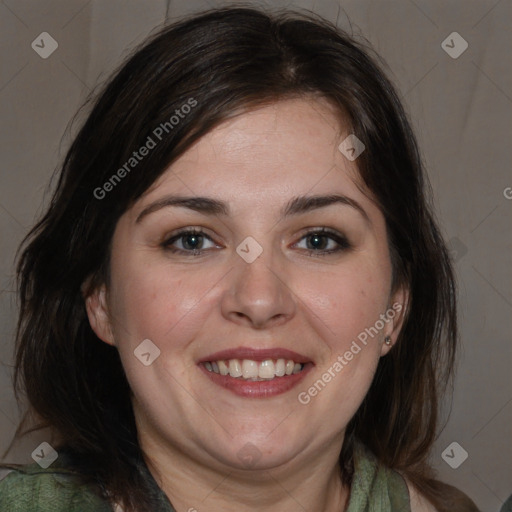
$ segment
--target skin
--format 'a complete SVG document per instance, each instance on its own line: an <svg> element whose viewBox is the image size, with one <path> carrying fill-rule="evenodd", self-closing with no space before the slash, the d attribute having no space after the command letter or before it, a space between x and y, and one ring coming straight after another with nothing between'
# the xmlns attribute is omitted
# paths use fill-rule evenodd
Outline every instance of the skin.
<svg viewBox="0 0 512 512"><path fill-rule="evenodd" d="M345 428L367 393L379 361L391 348L384 343L385 335L396 341L407 299L407 291L391 289L391 265L384 217L361 182L356 165L336 148L350 132L326 101L318 99L291 99L246 112L218 126L182 155L119 220L112 242L111 281L85 299L91 326L102 340L117 347L134 395L133 402L140 442L156 479L178 511L282 511L311 510L338 511L347 506L349 490L340 483L338 464ZM240 397L212 383L197 366L197 360L217 351L242 346L261 348L283 347L307 355L316 365L296 388L277 396L257 399ZM297 393L307 391L335 361L349 350L352 342L395 303L405 306L308 404L300 404ZM166 206L136 219L149 206L169 195L205 196L226 202L230 210L228 215L203 214L184 207ZM368 218L351 205L337 204L282 218L279 211L295 196L335 194L343 194L360 205ZM163 244L180 230L192 226L209 236L197 245L204 252L193 255L190 236L175 240L172 246L188 253L173 253ZM162 353L150 366L144 366L132 353L144 338L152 340ZM264 250L253 263L246 263L235 250L248 235L254 238ZM320 250L311 234L324 226L347 238L351 247L319 255L340 245L328 236L320 238ZM250 469L238 455L248 442L258 455Z"/></svg>

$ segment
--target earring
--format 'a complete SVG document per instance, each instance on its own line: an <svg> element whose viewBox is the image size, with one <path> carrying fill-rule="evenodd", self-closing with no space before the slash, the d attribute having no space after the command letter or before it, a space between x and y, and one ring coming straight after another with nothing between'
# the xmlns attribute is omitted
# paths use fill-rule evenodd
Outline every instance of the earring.
<svg viewBox="0 0 512 512"><path fill-rule="evenodd" d="M391 338L390 336L386 336L384 340L386 345L390 346L392 342Z"/></svg>

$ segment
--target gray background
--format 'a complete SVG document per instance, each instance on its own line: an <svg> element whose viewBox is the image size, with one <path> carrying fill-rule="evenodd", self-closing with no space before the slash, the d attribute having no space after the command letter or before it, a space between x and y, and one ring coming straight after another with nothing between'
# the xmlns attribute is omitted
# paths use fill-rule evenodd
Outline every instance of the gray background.
<svg viewBox="0 0 512 512"><path fill-rule="evenodd" d="M510 57L511 46L512 2L508 0L461 0L327 1L272 2L272 6L292 6L309 8L347 28L368 39L388 64L388 72L398 87L416 129L434 191L437 211L445 234L453 250L460 287L459 294L462 348L451 412L431 455L439 478L457 486L469 494L483 511L495 512L512 492L512 444L511 319L512 315L511 238L512 197L511 148L512 81ZM0 180L0 357L0 450L8 446L19 416L10 383L16 310L13 274L15 249L48 199L47 187L54 168L60 163L75 129L67 130L67 125L87 95L116 67L134 45L165 21L199 8L218 5L214 2L143 0L7 0L0 2L1 49L0 84L0 138L2 161ZM27 462L33 449L48 436L40 433L17 444L6 459ZM42 32L48 32L58 43L58 48L48 59L42 59L30 46ZM467 50L455 60L440 45L455 30L470 44ZM466 461L454 470L443 459L442 452L455 441L470 455Z"/></svg>

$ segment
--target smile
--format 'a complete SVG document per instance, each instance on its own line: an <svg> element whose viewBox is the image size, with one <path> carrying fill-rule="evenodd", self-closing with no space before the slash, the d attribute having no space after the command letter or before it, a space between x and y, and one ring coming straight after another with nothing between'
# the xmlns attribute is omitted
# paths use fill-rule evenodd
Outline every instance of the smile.
<svg viewBox="0 0 512 512"><path fill-rule="evenodd" d="M244 347L214 353L198 361L198 367L213 383L239 396L255 398L266 398L287 392L297 385L314 366L313 362L307 357L290 350L277 348L273 349L256 349Z"/></svg>
<svg viewBox="0 0 512 512"><path fill-rule="evenodd" d="M290 359L286 360L281 358L276 360L268 359L260 362L248 359L240 360L236 359L212 361L205 362L204 365L208 371L225 376L229 375L231 377L254 381L263 381L298 373L303 370L304 364L297 363Z"/></svg>

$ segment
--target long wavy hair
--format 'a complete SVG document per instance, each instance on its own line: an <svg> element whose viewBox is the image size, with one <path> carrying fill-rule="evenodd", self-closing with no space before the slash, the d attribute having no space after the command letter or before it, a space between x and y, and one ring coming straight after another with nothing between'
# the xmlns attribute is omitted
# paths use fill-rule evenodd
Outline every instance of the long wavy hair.
<svg viewBox="0 0 512 512"><path fill-rule="evenodd" d="M465 497L452 488L434 480L426 459L437 436L439 399L451 385L457 344L456 291L449 255L433 215L430 189L411 126L395 89L371 48L314 14L285 11L271 12L240 6L200 13L166 26L139 47L113 75L91 102L90 112L66 154L49 207L24 240L18 262L20 311L17 331L15 389L26 394L33 415L59 435L61 449L75 455L76 466L84 479L96 483L106 497L123 504L127 512L150 509L147 484L136 469L144 460L138 441L131 401L131 392L116 349L99 340L89 325L83 298L96 286L108 282L110 244L118 219L182 153L201 137L227 119L258 106L293 97L326 98L366 148L357 161L359 173L385 216L392 262L394 286L405 286L410 294L406 317L396 344L387 356L381 358L370 390L348 426L339 461L345 483L351 482L353 445L356 438L366 445L384 465L403 473L440 511L471 510ZM162 123L167 121L192 98L198 103L194 106L120 182L113 183L106 198L99 191ZM26 432L26 422L21 422L15 438Z"/></svg>

